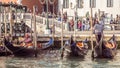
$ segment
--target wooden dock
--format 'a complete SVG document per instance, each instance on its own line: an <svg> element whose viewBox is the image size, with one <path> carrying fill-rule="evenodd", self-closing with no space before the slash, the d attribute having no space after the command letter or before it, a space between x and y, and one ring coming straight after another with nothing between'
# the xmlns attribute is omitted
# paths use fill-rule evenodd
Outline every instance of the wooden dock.
<svg viewBox="0 0 120 68"><path fill-rule="evenodd" d="M91 31L77 31L75 35L75 36L74 35L74 31L64 31L63 34L64 40L66 40L70 38L71 36L75 37L77 38L75 39L79 41L82 40L83 40L87 38L89 41L91 38ZM117 41L120 41L120 31L119 30L115 30L117 31L114 31L114 34L113 31L104 31L104 39L106 40L113 36L113 34L116 36ZM53 35L51 34L44 34L44 32L39 32L41 33L37 33L37 37L38 41L48 41L49 39L49 38L53 37ZM54 38L56 41L60 41L61 40L61 36L60 32L57 32L54 34ZM18 36L23 36L25 34L21 34L21 35L19 33L15 35ZM95 41L95 36L93 33L93 38ZM34 35L33 34L33 36L34 36Z"/></svg>

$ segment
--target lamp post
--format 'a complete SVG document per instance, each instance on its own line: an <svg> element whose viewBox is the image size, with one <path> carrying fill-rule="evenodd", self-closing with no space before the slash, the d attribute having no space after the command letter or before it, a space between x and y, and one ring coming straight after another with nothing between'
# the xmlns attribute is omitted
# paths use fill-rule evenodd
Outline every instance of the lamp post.
<svg viewBox="0 0 120 68"><path fill-rule="evenodd" d="M47 12L47 16L46 14L47 21L46 19L47 24L46 22L46 27L45 34L50 34L49 24L48 15L48 4L51 3L49 4L54 4L55 0L53 0L53 2L50 1L52 0L42 0L44 1L40 0L39 0L41 4L45 4L46 2Z"/></svg>

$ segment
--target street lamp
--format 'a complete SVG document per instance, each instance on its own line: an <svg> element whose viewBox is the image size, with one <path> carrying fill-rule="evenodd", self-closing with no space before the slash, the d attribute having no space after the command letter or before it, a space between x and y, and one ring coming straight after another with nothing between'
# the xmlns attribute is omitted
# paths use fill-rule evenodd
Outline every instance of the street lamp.
<svg viewBox="0 0 120 68"><path fill-rule="evenodd" d="M46 2L47 10L47 17L46 15L47 21L47 23L46 26L47 24L46 29L45 33L48 34L50 33L49 25L48 16L48 3L53 4L54 4L55 0L39 0L41 4L45 4Z"/></svg>

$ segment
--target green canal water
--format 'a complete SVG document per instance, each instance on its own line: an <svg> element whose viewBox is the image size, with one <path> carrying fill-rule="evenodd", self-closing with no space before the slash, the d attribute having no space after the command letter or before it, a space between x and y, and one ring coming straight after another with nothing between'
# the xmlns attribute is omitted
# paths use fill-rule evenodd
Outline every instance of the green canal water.
<svg viewBox="0 0 120 68"><path fill-rule="evenodd" d="M46 53L48 52L39 55L37 58L33 57L29 58L20 58L11 56L9 57L0 57L0 68L120 68L120 50L118 50L118 52L115 58L113 59L98 59L92 60L91 57L91 51L90 49L87 55L86 55L84 59L82 58L77 58L73 57L69 58L67 57L62 58L64 59L60 58L59 52L52 52Z"/></svg>

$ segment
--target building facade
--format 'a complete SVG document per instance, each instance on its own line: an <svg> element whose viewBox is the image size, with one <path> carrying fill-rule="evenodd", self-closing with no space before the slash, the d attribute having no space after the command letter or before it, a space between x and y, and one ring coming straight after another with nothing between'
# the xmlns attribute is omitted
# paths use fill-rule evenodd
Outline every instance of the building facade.
<svg viewBox="0 0 120 68"><path fill-rule="evenodd" d="M9 3L10 2L23 5L26 6L27 6L28 10L32 12L33 10L33 6L36 6L37 8L37 13L42 13L43 11L46 12L47 10L47 8L46 3L42 4L41 3L40 1L45 1L43 0L0 0L0 2L5 3ZM56 12L57 14L58 6L58 0L53 0L54 2L54 4L51 4L49 1L48 7L48 11L52 13L53 13L53 9L55 14Z"/></svg>
<svg viewBox="0 0 120 68"><path fill-rule="evenodd" d="M99 10L107 14L108 15L113 14L113 17L116 17L117 14L120 14L119 10L120 12L120 0L59 0L59 8L60 10L58 11L61 11L62 7L63 4L63 12L67 12L68 14L68 16L74 16L75 11L77 11L79 17L80 16L85 16L88 11L89 13L90 15L91 6L93 10L93 15L96 13L98 13L98 9Z"/></svg>

